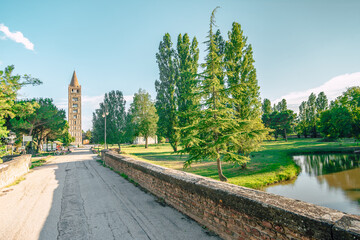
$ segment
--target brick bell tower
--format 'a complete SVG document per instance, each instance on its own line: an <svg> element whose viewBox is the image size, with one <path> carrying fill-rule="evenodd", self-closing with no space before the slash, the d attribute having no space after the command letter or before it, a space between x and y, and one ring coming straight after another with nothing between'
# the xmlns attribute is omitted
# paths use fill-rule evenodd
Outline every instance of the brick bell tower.
<svg viewBox="0 0 360 240"><path fill-rule="evenodd" d="M78 145L82 145L82 137L81 116L81 87L79 84L75 71L74 70L71 82L68 88L68 113L69 131L70 135L75 138L75 140L72 144Z"/></svg>

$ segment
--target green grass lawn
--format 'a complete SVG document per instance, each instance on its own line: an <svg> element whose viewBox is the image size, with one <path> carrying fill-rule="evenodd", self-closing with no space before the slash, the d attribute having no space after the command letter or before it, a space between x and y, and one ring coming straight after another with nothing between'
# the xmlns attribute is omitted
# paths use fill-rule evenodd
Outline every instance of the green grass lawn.
<svg viewBox="0 0 360 240"><path fill-rule="evenodd" d="M317 139L291 139L287 142L283 141L269 141L265 142L259 151L251 154L251 160L247 165L246 170L239 167L233 167L232 164L223 163L223 173L228 178L228 182L234 184L252 188L259 189L267 185L278 182L291 179L297 176L300 170L291 157L292 155L310 153L341 152L353 152L357 144L350 140L338 142L322 142ZM181 156L173 153L171 146L168 144L151 145L146 150L143 145L138 145L122 146L123 153L130 155L136 159L145 161L154 164L170 168L184 171L219 180L218 176L216 162L208 161L193 164L191 168L183 169L183 163L187 158L186 154Z"/></svg>

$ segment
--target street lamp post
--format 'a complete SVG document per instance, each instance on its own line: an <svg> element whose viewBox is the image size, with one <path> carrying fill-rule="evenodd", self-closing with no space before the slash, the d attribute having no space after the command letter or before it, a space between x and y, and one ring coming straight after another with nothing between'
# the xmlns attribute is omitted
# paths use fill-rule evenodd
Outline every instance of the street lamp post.
<svg viewBox="0 0 360 240"><path fill-rule="evenodd" d="M105 145L104 143L104 148L107 149L106 140L106 117L109 113L107 110L106 106L105 104L105 109L102 115L102 117L104 117L105 126L104 131L104 139Z"/></svg>

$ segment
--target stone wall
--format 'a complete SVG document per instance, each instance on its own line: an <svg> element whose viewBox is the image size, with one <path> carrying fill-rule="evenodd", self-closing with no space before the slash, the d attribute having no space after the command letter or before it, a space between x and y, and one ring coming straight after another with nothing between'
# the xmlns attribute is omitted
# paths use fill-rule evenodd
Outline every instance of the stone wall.
<svg viewBox="0 0 360 240"><path fill-rule="evenodd" d="M24 174L28 172L31 164L31 155L29 154L27 155L23 155L16 157L9 161L0 164L0 188L1 188L10 184L16 180L19 177Z"/></svg>
<svg viewBox="0 0 360 240"><path fill-rule="evenodd" d="M174 170L140 161L108 151L102 151L102 158L104 162L115 170L127 175L141 186L162 199L167 203L216 233L224 239L351 239L360 239L360 217L343 213L338 211L292 199L214 180L185 172Z"/></svg>

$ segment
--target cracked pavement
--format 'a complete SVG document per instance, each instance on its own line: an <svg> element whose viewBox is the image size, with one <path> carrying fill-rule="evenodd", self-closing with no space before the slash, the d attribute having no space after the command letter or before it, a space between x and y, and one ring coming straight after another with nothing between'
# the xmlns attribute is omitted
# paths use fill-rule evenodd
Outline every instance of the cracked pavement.
<svg viewBox="0 0 360 240"><path fill-rule="evenodd" d="M195 222L171 207L162 205L156 201L156 197L142 191L114 172L102 166L93 159L94 155L87 149L78 149L74 153L64 156L58 156L50 160L47 164L32 170L25 175L26 179L17 185L6 188L0 189L0 239L42 239L46 240L53 239L188 239L219 239Z"/></svg>

